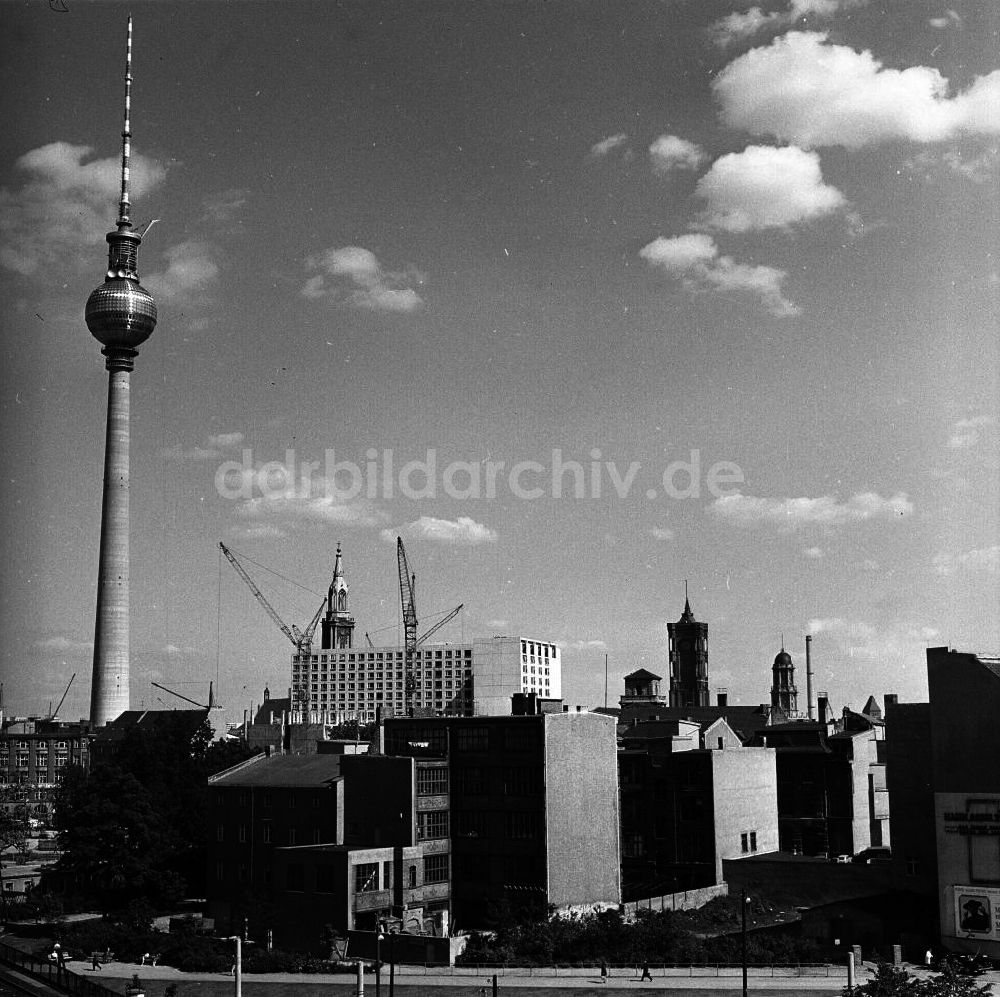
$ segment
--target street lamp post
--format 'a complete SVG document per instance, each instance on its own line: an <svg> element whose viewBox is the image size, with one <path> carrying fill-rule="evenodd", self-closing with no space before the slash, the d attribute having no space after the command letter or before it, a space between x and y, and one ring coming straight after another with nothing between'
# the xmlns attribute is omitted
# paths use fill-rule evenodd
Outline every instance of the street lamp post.
<svg viewBox="0 0 1000 997"><path fill-rule="evenodd" d="M381 997L381 970L380 947L383 936L383 928L384 922L379 921L377 925L375 936L375 989L376 997Z"/></svg>
<svg viewBox="0 0 1000 997"><path fill-rule="evenodd" d="M394 945L396 933L395 926L389 930L389 997L395 997L394 992L394 967L395 963L394 956Z"/></svg>
<svg viewBox="0 0 1000 997"><path fill-rule="evenodd" d="M240 935L235 935L230 937L235 943L235 958L233 971L234 977L234 993L235 997L241 997L242 987L242 939Z"/></svg>
<svg viewBox="0 0 1000 997"><path fill-rule="evenodd" d="M746 915L747 907L750 901L746 894L745 887L741 891L741 948L742 970L742 997L747 997L748 991L747 956L747 934Z"/></svg>

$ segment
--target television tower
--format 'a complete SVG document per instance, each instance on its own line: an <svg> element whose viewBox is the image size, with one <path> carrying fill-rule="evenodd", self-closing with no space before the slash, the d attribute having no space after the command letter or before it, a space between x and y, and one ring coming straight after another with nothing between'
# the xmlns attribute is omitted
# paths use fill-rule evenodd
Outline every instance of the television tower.
<svg viewBox="0 0 1000 997"><path fill-rule="evenodd" d="M116 228L105 236L110 250L104 283L92 292L86 303L85 318L89 331L102 345L109 377L103 495L90 719L95 726L104 725L129 708L129 406L130 376L138 347L153 333L158 313L152 296L140 285L137 270L137 254L142 235L132 228L130 216L130 123L132 20L129 16L127 35L124 124L122 135L121 190Z"/></svg>

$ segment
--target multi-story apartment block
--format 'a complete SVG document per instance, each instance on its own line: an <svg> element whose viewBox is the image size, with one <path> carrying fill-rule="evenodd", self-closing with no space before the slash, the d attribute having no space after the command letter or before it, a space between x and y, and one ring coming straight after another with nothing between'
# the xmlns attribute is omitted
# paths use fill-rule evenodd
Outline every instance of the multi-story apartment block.
<svg viewBox="0 0 1000 997"><path fill-rule="evenodd" d="M319 648L304 647L291 660L291 708L297 719L337 724L348 720L373 721L379 708L384 716L405 713L405 651L403 646L357 648L353 642L355 623L349 607L349 588L344 574L342 553L338 545L333 577L329 589ZM561 652L554 642L532 638L497 636L460 643L419 644L413 659L415 684L414 707L425 715L470 716L509 712L512 694L532 692L543 698L561 698Z"/></svg>
<svg viewBox="0 0 1000 997"><path fill-rule="evenodd" d="M62 721L55 718L15 718L4 721L0 739L0 786L8 787L5 797L5 806L27 804L32 817L47 820L51 812L54 792L69 765L88 765L90 751L96 732L88 721Z"/></svg>
<svg viewBox="0 0 1000 997"><path fill-rule="evenodd" d="M562 698L560 648L551 641L516 637L474 639L471 643L420 645L413 658L416 682L414 705L426 713L453 716L489 715L509 712L511 695L532 692L543 698ZM403 647L378 647L374 648L328 648L292 655L291 683L293 712L315 714L332 724L354 719L366 722L374 720L379 706L386 715L405 713L405 653Z"/></svg>
<svg viewBox="0 0 1000 997"><path fill-rule="evenodd" d="M620 900L620 869L618 784L614 719L599 714L560 712L530 715L463 718L396 718L385 721L385 754L441 759L447 762L450 810L425 813L425 826L449 837L452 868L452 909L455 924L463 928L483 927L496 904L528 902L544 912L550 904L559 907L603 902L616 905Z"/></svg>

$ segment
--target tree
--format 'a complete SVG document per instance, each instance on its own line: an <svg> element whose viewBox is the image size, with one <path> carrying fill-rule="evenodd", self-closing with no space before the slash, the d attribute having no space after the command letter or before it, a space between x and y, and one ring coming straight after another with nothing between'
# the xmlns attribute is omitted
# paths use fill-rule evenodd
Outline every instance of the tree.
<svg viewBox="0 0 1000 997"><path fill-rule="evenodd" d="M990 984L980 986L974 981L978 971L966 969L963 965L945 960L939 973L928 979L918 979L904 969L895 967L887 963L877 963L875 978L863 985L850 989L846 986L841 993L846 996L852 994L856 997L976 997L992 993Z"/></svg>
<svg viewBox="0 0 1000 997"><path fill-rule="evenodd" d="M173 711L158 715L155 725L133 727L102 757L95 757L89 772L77 767L68 768L56 798L55 823L64 853L59 869L70 877L78 889L96 899L107 911L118 910L135 900L145 900L157 907L173 903L187 891L201 894L204 881L207 777L212 768L211 729L206 720L193 727L191 711Z"/></svg>

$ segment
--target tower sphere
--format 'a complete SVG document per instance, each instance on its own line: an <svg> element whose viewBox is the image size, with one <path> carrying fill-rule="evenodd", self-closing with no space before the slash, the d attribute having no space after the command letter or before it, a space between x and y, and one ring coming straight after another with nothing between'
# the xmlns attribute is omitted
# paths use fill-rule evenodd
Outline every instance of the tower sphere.
<svg viewBox="0 0 1000 997"><path fill-rule="evenodd" d="M93 291L87 301L85 309L86 324L94 337L106 347L113 349L135 349L149 338L155 327L157 319L157 308L152 296L135 279L115 276L107 278L104 283Z"/></svg>
<svg viewBox="0 0 1000 997"><path fill-rule="evenodd" d="M792 659L788 652L783 649L775 656L774 663L776 665L787 665L792 663Z"/></svg>

